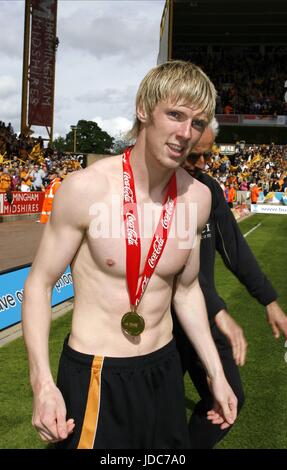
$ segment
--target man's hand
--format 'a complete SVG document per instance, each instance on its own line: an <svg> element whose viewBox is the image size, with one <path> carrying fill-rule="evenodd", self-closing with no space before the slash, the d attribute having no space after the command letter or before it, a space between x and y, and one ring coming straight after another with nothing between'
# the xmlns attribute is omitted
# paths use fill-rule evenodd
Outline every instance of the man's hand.
<svg viewBox="0 0 287 470"><path fill-rule="evenodd" d="M278 301L273 301L273 302L266 306L266 311L267 321L270 325L273 333L273 335L277 340L280 336L280 332L282 332L287 340L287 317L286 315L277 302Z"/></svg>
<svg viewBox="0 0 287 470"><path fill-rule="evenodd" d="M237 416L237 399L234 393L228 383L223 373L221 376L212 379L208 379L208 383L212 394L214 398L214 405L213 409L207 412L207 419L211 421L213 425L214 424L218 424L222 430L227 428L234 424Z"/></svg>
<svg viewBox="0 0 287 470"><path fill-rule="evenodd" d="M215 317L215 321L216 325L219 329L227 338L232 348L233 357L237 365L243 366L245 362L246 358L247 346L247 342L242 329L228 313L225 309L219 311Z"/></svg>
<svg viewBox="0 0 287 470"><path fill-rule="evenodd" d="M53 384L49 384L41 389L40 393L36 393L34 399L32 424L38 432L42 440L50 443L54 443L66 439L73 431L75 426L73 418L66 421L66 407L61 393L57 387Z"/></svg>

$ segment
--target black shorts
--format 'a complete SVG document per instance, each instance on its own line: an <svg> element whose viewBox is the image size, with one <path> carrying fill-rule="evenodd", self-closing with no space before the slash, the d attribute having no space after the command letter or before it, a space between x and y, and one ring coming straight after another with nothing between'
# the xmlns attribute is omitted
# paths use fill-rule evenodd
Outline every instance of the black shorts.
<svg viewBox="0 0 287 470"><path fill-rule="evenodd" d="M120 449L183 449L189 447L188 430L185 409L185 403L181 364L174 340L160 349L147 355L123 358L105 357L84 354L74 350L68 345L68 338L66 338L60 360L57 384L63 395L67 410L67 419L74 418L75 424L74 432L65 440L55 445L59 448Z"/></svg>

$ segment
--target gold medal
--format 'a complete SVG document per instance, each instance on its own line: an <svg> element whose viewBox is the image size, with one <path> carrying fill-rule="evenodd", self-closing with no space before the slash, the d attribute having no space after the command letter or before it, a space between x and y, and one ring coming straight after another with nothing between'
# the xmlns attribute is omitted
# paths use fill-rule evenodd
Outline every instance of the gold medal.
<svg viewBox="0 0 287 470"><path fill-rule="evenodd" d="M136 311L130 311L123 315L121 322L122 330L127 334L131 336L137 336L141 334L144 330L145 326L145 323L143 317L139 315Z"/></svg>

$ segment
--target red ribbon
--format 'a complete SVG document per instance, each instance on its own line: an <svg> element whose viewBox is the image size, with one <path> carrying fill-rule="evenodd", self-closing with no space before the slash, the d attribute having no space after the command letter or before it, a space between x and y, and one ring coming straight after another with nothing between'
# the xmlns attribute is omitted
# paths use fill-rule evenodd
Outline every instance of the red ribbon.
<svg viewBox="0 0 287 470"><path fill-rule="evenodd" d="M123 215L125 228L126 244L126 275L131 307L134 310L139 304L146 289L150 279L164 250L175 209L177 192L176 176L174 172L170 179L167 190L160 219L152 240L145 264L143 274L139 288L137 289L140 268L141 250L138 216L134 178L130 162L130 156L132 147L128 147L122 157L123 171L124 198L123 209Z"/></svg>

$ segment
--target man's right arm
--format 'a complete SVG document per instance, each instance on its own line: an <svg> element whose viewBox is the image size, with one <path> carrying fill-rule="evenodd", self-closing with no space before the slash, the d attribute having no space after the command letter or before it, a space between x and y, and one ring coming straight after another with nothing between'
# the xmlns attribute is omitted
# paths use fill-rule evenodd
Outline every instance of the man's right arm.
<svg viewBox="0 0 287 470"><path fill-rule="evenodd" d="M24 338L28 353L31 385L34 393L34 402L33 423L43 440L54 441L66 437L71 427L71 423L67 425L65 419L66 412L63 398L54 383L49 364L49 350L48 343L51 319L51 296L53 286L71 262L83 238L85 226L83 215L83 208L75 201L80 200L81 184L81 175L74 174L65 180L55 196L53 203L53 210L49 220L45 227L39 247L29 275L25 284L22 312L22 319Z"/></svg>

